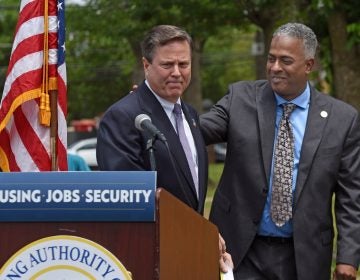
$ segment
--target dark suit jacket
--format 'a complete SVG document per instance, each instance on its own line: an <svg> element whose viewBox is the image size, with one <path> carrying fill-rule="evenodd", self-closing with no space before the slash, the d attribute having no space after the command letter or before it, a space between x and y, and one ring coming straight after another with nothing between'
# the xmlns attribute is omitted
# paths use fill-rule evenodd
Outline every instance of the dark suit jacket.
<svg viewBox="0 0 360 280"><path fill-rule="evenodd" d="M101 121L98 134L97 149L97 158L100 170L151 170L149 154L146 149L146 145L149 135L145 132L141 132L135 128L134 121L139 114L146 114L151 118L152 122L166 137L170 152L169 154L165 145L160 140L156 140L154 144L154 152L156 161L157 181L157 186L164 188L198 212L203 213L205 199L207 187L208 165L206 148L199 127L199 118L195 110L191 107L182 102L182 106L184 114L190 126L194 139L198 156L199 182L199 200L197 199L194 185L186 157L178 137L170 121L161 105L143 81L135 93L131 93L126 96L109 108ZM178 182L174 167L179 175L180 182ZM172 165L171 156L174 160L175 166Z"/></svg>
<svg viewBox="0 0 360 280"><path fill-rule="evenodd" d="M311 98L306 128L302 146L294 201L293 218L295 252L298 280L329 280L334 232L331 205L335 193L335 211L339 236L337 240L337 262L351 265L358 267L360 259L360 131L359 114L353 107L311 88ZM210 112L201 116L201 127L206 143L227 142L227 154L223 173L213 201L210 218L218 227L234 260L235 268L239 265L251 245L256 234L268 193L268 188L275 134L275 121L276 101L270 85L264 80L254 82L240 82L230 85L228 94L220 100Z"/></svg>

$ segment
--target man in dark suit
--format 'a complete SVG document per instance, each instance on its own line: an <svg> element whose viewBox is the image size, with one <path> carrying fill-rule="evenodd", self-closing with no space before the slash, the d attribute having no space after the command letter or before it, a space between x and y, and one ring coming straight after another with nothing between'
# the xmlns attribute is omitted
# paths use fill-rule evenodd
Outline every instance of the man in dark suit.
<svg viewBox="0 0 360 280"><path fill-rule="evenodd" d="M199 117L196 111L189 105L184 102L181 98L191 79L191 52L192 40L187 32L175 26L167 25L160 25L155 27L147 33L141 45L142 49L145 80L134 92L129 94L111 106L105 113L99 125L97 145L97 159L100 170L151 170L155 167L148 150L148 142L152 147L154 152L157 175L157 186L165 189L199 213L203 214L207 188L208 172L208 164L206 147L199 126ZM160 137L153 137L150 132L137 130L134 123L136 118L142 114L149 116L153 125L163 133L166 141L162 141ZM225 273L232 265L231 256L225 252L223 239L219 235L219 257L220 269ZM176 105L178 110L174 112Z"/></svg>
<svg viewBox="0 0 360 280"><path fill-rule="evenodd" d="M316 36L311 29L302 24L290 23L280 27L273 35L267 61L268 81L238 82L230 85L228 92L209 112L201 116L201 128L206 143L227 142L227 154L223 174L214 197L210 218L218 227L226 242L226 247L232 256L235 267L234 273L235 279L329 280L331 276L331 268L334 232L333 228L332 203L334 194L337 234L337 253L334 279L356 279L356 272L360 259L360 123L358 111L349 105L319 92L309 84L308 78L313 67L317 44ZM274 153L279 124L283 111L283 105L289 103L296 104L287 122L293 141L291 160L290 211L281 223L276 220L276 207L272 208L275 177L274 171Z"/></svg>
<svg viewBox="0 0 360 280"><path fill-rule="evenodd" d="M136 92L129 94L110 107L104 115L99 126L97 149L97 158L100 170L151 170L151 164L146 142L152 136L145 131L139 131L134 124L135 118L141 114L146 114L151 118L151 122L162 132L166 139L168 146L159 139L153 142L153 146L157 175L157 185L167 190L196 211L202 214L204 209L204 205L207 188L208 165L206 149L199 127L199 118L197 112L190 106L184 102L181 98L191 79L191 37L183 30L177 27L168 25L161 25L153 28L145 37L142 43L143 63L146 80L137 88ZM193 177L186 155L179 138L173 111L174 104L181 105L185 133L190 147L190 152L194 165L195 177Z"/></svg>

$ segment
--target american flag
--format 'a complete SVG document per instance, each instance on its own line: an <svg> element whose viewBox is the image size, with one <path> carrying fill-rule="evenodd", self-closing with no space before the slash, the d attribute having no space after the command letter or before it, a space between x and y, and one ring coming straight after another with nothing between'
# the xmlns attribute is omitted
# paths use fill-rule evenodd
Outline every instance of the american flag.
<svg viewBox="0 0 360 280"><path fill-rule="evenodd" d="M49 171L54 169L54 157L56 164L56 170L67 170L67 158L66 154L67 136L66 113L67 115L65 48L65 0L21 0L18 23L16 27L15 36L0 106L0 168L4 171ZM51 118L56 120L56 110L57 112L57 128L51 137L49 124L45 119L39 118L40 111L51 114ZM53 112L49 112L49 98L46 98L48 92L57 92L57 104Z"/></svg>

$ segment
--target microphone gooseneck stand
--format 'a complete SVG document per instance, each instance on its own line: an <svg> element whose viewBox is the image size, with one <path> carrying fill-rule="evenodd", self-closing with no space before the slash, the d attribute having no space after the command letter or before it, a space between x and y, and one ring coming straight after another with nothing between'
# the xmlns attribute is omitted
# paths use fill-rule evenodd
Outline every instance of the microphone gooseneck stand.
<svg viewBox="0 0 360 280"><path fill-rule="evenodd" d="M177 168L176 168L174 160L167 142L164 136L164 139L160 139L162 143L164 143L165 146L171 162L171 164L174 170L176 178L186 199L188 205L190 206L191 204L188 194L185 190L183 185L181 182L179 174ZM155 134L147 140L146 150L148 151L149 155L151 171L156 171L156 163L154 151L154 147L153 146L157 139L159 139L157 135Z"/></svg>
<svg viewBox="0 0 360 280"><path fill-rule="evenodd" d="M155 136L153 136L147 140L146 150L148 151L149 155L151 171L156 171L156 162L154 154L154 150L153 145L156 140L157 137Z"/></svg>

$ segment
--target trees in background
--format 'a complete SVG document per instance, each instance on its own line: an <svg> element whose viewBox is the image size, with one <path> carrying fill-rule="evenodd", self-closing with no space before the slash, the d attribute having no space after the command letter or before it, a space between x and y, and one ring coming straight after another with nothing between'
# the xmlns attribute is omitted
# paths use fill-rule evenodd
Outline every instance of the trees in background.
<svg viewBox="0 0 360 280"><path fill-rule="evenodd" d="M273 30L280 24L290 21L301 21L312 27L317 34L321 44L319 70L320 76L314 76L315 81L319 77L329 85L331 93L359 108L360 104L359 81L360 68L359 64L360 18L359 5L353 0L342 1L338 0L226 0L193 0L189 1L173 0L144 1L140 0L89 0L87 6L67 5L67 48L69 119L88 117L93 117L101 113L111 104L129 92L133 84L142 81L143 75L141 60L140 41L147 30L157 24L172 24L184 27L192 36L194 40L193 75L192 82L184 98L201 111L203 98L209 98L215 101L225 94L227 84L231 82L265 77L266 54ZM8 63L18 10L20 0L0 0L0 83L2 86Z"/></svg>
<svg viewBox="0 0 360 280"><path fill-rule="evenodd" d="M193 44L192 81L184 98L201 112L202 107L201 64L201 58L207 40L229 26L241 27L244 18L239 16L234 8L234 3L225 0L219 1L204 0L190 1L172 0L174 1L162 0L152 1L134 0L130 1L124 0L113 1L103 0L90 0L88 6L81 8L86 10L86 20L73 18L71 20L75 20L82 26L86 21L86 27L90 29L92 27L99 31L98 36L119 42L118 48L122 48L125 42L126 48L131 48L131 55L134 60L133 72L131 82L139 84L143 79L142 57L140 47L140 43L146 31L155 25L162 24L171 24L183 27L190 33L193 39Z"/></svg>
<svg viewBox="0 0 360 280"><path fill-rule="evenodd" d="M281 24L291 21L296 21L298 16L297 1L291 0L284 0L280 1L276 0L235 0L239 13L241 13L253 24L258 27L254 38L257 50L255 55L256 61L255 59L256 79L266 79L266 65L267 55L273 32Z"/></svg>
<svg viewBox="0 0 360 280"><path fill-rule="evenodd" d="M345 1L335 0L308 0L306 4L307 10L306 18L315 30L322 35L320 38L321 45L320 52L325 69L328 76L327 78L331 86L331 91L333 95L353 105L360 111L360 78L359 80L360 71L360 7L357 0L349 0Z"/></svg>
<svg viewBox="0 0 360 280"><path fill-rule="evenodd" d="M17 19L17 11L19 8L19 0L0 0L0 94L2 94L3 87L7 70L7 66L9 62L12 45L13 37L14 32Z"/></svg>
<svg viewBox="0 0 360 280"><path fill-rule="evenodd" d="M265 56L257 55L256 72L258 78L265 77L265 69L266 55L273 30L279 25L289 21L298 21L303 22L311 27L318 36L320 47L320 60L317 65L318 68L313 77L313 82L316 83L319 89L329 93L351 104L360 109L360 80L357 78L360 73L360 6L356 4L357 0L349 0L345 1L337 0L285 0L281 1L275 0L237 0L240 10L243 10L249 21L259 27L258 34L262 34L260 42L264 42L264 52Z"/></svg>

